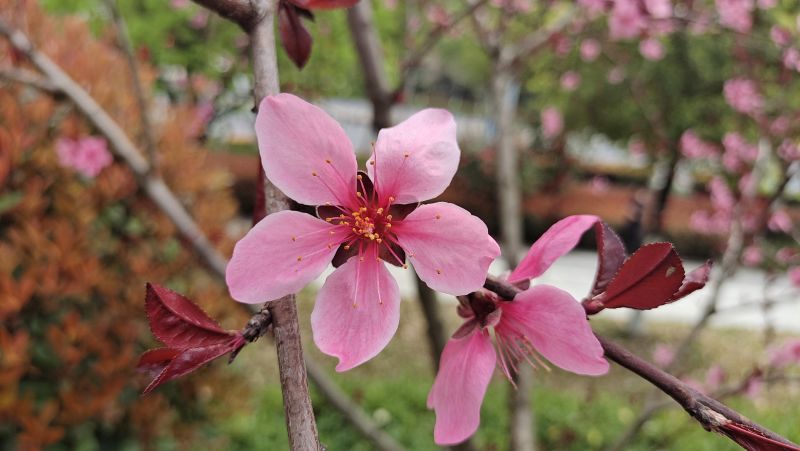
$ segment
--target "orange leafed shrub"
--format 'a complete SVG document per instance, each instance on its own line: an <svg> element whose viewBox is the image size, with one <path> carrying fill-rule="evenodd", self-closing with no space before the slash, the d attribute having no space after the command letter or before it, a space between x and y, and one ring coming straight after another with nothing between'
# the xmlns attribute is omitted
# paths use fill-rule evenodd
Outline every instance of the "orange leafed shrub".
<svg viewBox="0 0 800 451"><path fill-rule="evenodd" d="M168 219L139 191L135 177L118 161L90 180L58 164L53 144L59 136L76 137L99 134L66 99L55 99L32 88L0 81L0 442L21 449L36 449L59 442L71 448L88 435L98 440L135 440L147 444L168 432L192 443L192 423L181 418L187 411L197 418L214 394L212 380L233 377L229 373L207 369L200 376L173 383L146 397L138 396L147 379L134 372L139 353L153 344L144 313L145 281L170 285L190 296L224 324L235 328L245 321L221 284L211 279L191 252L186 250ZM35 45L63 68L113 116L135 142L141 142L140 119L124 57L115 47L112 35L97 40L79 19L58 20L45 16L35 3L0 0L0 10L5 20L28 33ZM229 255L232 244L223 231L237 208L229 190L230 177L204 163L205 149L185 132L193 114L192 105L172 106L156 125L159 172L187 206L217 247ZM32 67L0 38L0 60L32 71ZM155 72L145 66L143 77L147 88L153 83Z"/></svg>

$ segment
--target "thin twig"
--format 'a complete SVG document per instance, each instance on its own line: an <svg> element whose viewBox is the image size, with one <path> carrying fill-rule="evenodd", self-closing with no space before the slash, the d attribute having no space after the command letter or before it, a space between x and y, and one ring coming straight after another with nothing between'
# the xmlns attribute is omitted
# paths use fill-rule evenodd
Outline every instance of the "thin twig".
<svg viewBox="0 0 800 451"><path fill-rule="evenodd" d="M0 70L0 78L5 80L30 86L41 91L51 94L58 94L59 92L57 87L47 79L27 70L10 67L5 67Z"/></svg>
<svg viewBox="0 0 800 451"><path fill-rule="evenodd" d="M129 69L134 95L136 99L140 115L142 137L143 137L145 150L152 168L157 172L157 145L153 127L150 119L149 110L145 93L140 78L140 69L137 61L134 55L132 45L129 37L127 25L118 8L115 0L104 0L106 5L110 12L115 27L118 44L124 55Z"/></svg>

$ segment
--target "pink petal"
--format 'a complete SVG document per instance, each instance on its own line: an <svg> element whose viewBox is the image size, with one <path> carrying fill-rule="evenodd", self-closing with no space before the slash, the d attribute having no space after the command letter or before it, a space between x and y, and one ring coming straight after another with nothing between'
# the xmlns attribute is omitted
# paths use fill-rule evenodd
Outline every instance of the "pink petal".
<svg viewBox="0 0 800 451"><path fill-rule="evenodd" d="M267 216L252 228L236 245L231 259L226 270L226 280L231 296L238 301L248 303L258 303L272 300L298 291L320 274L331 261L339 245L348 234L346 230L304 213L289 211L282 211Z"/></svg>
<svg viewBox="0 0 800 451"><path fill-rule="evenodd" d="M428 200L441 194L449 184L455 174L461 154L456 139L456 125L452 115L448 111L441 109L426 109L417 113L396 126L380 131L370 162L376 161L367 165L368 174L373 181L383 204L390 196L396 199L396 203L407 204Z"/></svg>
<svg viewBox="0 0 800 451"><path fill-rule="evenodd" d="M492 376L496 361L496 355L487 332L479 331L461 339L452 339L447 342L441 357L439 370L428 397L427 406L435 410L436 420L434 431L435 442L440 445L448 445L462 442L474 434L480 422L480 409L487 388Z"/></svg>
<svg viewBox="0 0 800 451"><path fill-rule="evenodd" d="M397 283L383 264L376 262L373 252L362 261L357 258L352 258L336 270L328 277L318 295L311 317L311 323L314 341L322 352L340 358L336 370L345 371L363 363L375 356L387 345L395 333L399 323L400 294Z"/></svg>
<svg viewBox="0 0 800 451"><path fill-rule="evenodd" d="M420 206L401 221L392 229L396 234L399 244L405 251L420 278L426 282L432 289L455 295L463 295L473 292L483 286L489 265L501 253L498 245L488 234L487 227L481 220L462 208L449 203L440 202Z"/></svg>
<svg viewBox="0 0 800 451"><path fill-rule="evenodd" d="M594 375L606 374L609 367L608 363L603 357L604 353L602 347L592 331L583 308L570 294L553 286L545 285L537 285L517 295L513 301L501 303L502 315L500 321L496 327L496 333L506 338L524 337L529 340L538 353L560 368L579 374Z"/></svg>
<svg viewBox="0 0 800 451"><path fill-rule="evenodd" d="M600 220L596 215L574 215L562 219L549 228L531 247L527 254L508 278L509 283L537 277L544 273L556 260L570 251L576 246L584 232Z"/></svg>
<svg viewBox="0 0 800 451"><path fill-rule="evenodd" d="M311 205L323 205L329 202L335 205L354 206L357 163L350 141L339 124L321 109L291 94L279 94L264 98L260 105L255 127L262 162L267 178L288 196L300 203Z"/></svg>

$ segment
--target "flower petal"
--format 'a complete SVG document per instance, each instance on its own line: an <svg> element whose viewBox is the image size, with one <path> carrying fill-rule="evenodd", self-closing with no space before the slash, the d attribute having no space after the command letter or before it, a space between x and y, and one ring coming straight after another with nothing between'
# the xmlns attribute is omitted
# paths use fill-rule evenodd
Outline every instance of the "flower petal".
<svg viewBox="0 0 800 451"><path fill-rule="evenodd" d="M406 252L417 273L432 289L455 295L464 295L477 290L484 284L489 265L500 253L499 245L488 235L487 227L481 220L462 208L449 203L440 202L431 204L422 205L393 227L394 232L400 245Z"/></svg>
<svg viewBox="0 0 800 451"><path fill-rule="evenodd" d="M331 261L339 245L346 237L348 232L345 228L335 226L307 214L293 211L281 211L267 216L252 228L236 245L231 259L226 269L226 280L231 296L238 301L248 303L258 303L272 300L298 291L320 274Z"/></svg>
<svg viewBox="0 0 800 451"><path fill-rule="evenodd" d="M363 363L375 356L387 345L395 333L399 323L400 292L397 283L383 264L376 261L373 250L363 262L353 257L332 273L325 282L318 295L311 317L311 323L314 341L322 352L340 358L336 370L345 371Z"/></svg>
<svg viewBox="0 0 800 451"><path fill-rule="evenodd" d="M448 341L442 353L439 370L427 400L428 408L434 408L436 415L434 434L435 442L440 445L449 445L462 442L474 434L480 422L480 409L487 388L492 376L496 361L496 354L486 331L479 330L467 337L460 339L452 339Z"/></svg>
<svg viewBox="0 0 800 451"><path fill-rule="evenodd" d="M527 254L508 278L509 283L537 277L544 273L556 260L570 251L576 246L584 232L585 232L601 219L597 216L591 215L573 215L565 218L552 225L531 247Z"/></svg>
<svg viewBox="0 0 800 451"><path fill-rule="evenodd" d="M340 125L321 109L291 94L279 94L264 98L260 104L255 126L262 164L269 180L288 196L300 203L310 205L323 205L328 202L334 205L355 206L355 179L357 164L352 145Z"/></svg>
<svg viewBox="0 0 800 451"><path fill-rule="evenodd" d="M425 109L415 114L398 125L379 132L374 151L369 161L374 162L367 165L368 174L374 182L382 204L391 196L395 198L396 203L407 204L431 199L442 193L452 180L458 165L460 153L456 138L456 125L452 114L442 109Z"/></svg>
<svg viewBox="0 0 800 451"><path fill-rule="evenodd" d="M500 304L502 311L501 319L495 329L497 334L506 337L525 337L541 355L560 368L579 374L594 375L606 374L609 367L608 362L604 359L602 347L592 331L583 308L569 293L549 285L537 285L517 295L512 302L504 302Z"/></svg>

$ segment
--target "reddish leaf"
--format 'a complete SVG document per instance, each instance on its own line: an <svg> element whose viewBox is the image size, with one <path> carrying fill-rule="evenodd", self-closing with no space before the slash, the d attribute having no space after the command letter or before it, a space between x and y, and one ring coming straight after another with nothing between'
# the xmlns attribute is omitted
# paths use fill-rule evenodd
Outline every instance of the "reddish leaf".
<svg viewBox="0 0 800 451"><path fill-rule="evenodd" d="M178 349L193 348L228 342L236 334L224 330L212 319L190 300L172 290L156 285L148 283L146 287L146 310L151 330L158 340L171 348Z"/></svg>
<svg viewBox="0 0 800 451"><path fill-rule="evenodd" d="M595 224L595 230L598 252L598 267L594 285L592 289L590 297L595 296L605 291L608 285L623 264L627 255L623 243L619 237L606 223L601 221Z"/></svg>
<svg viewBox="0 0 800 451"><path fill-rule="evenodd" d="M608 308L628 307L638 309L649 309L657 307L669 302L682 283L684 276L684 270L679 256L670 243L654 243L642 247L628 258L608 285L607 291L597 298Z"/></svg>
<svg viewBox="0 0 800 451"><path fill-rule="evenodd" d="M764 436L759 432L747 426L738 423L730 422L719 427L720 432L727 436L748 451L800 451L800 447L794 445L782 443Z"/></svg>
<svg viewBox="0 0 800 451"><path fill-rule="evenodd" d="M146 394L165 382L189 373L197 369L203 365L233 350L232 343L221 343L208 346L187 349L180 351L166 364L162 370L148 386L144 389L143 394ZM143 360L155 351L161 350L154 350L142 355ZM151 359L155 360L155 356Z"/></svg>
<svg viewBox="0 0 800 451"><path fill-rule="evenodd" d="M681 286L673 295L670 300L670 302L678 300L699 289L703 288L709 279L712 266L712 261L708 260L704 264L690 272L686 275Z"/></svg>
<svg viewBox="0 0 800 451"><path fill-rule="evenodd" d="M310 56L312 44L312 37L302 23L295 6L284 2L280 2L279 7L279 30L282 44L287 54L297 67L301 69L305 66Z"/></svg>
<svg viewBox="0 0 800 451"><path fill-rule="evenodd" d="M300 8L309 9L324 9L347 8L351 7L356 4L360 0L287 0Z"/></svg>
<svg viewBox="0 0 800 451"><path fill-rule="evenodd" d="M159 348L146 351L140 358L137 368L140 371L148 373L150 377L155 377L182 351L170 348Z"/></svg>

